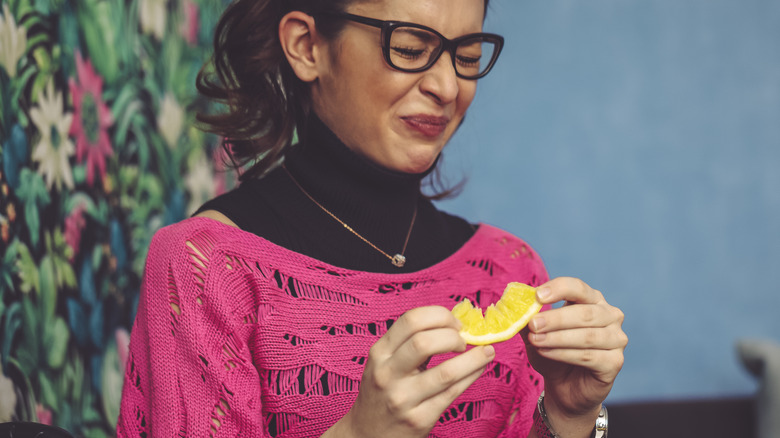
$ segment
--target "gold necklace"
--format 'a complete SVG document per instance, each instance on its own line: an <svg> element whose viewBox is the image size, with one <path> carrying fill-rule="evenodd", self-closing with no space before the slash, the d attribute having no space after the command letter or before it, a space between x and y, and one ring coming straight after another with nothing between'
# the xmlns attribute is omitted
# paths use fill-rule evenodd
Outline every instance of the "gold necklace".
<svg viewBox="0 0 780 438"><path fill-rule="evenodd" d="M289 171L283 162L281 166L287 173L287 174L294 183L301 191L301 192L326 213L341 224L345 228L359 238L386 257L391 260L392 264L397 267L403 267L406 261L406 257L404 255L416 218L417 212L417 204L415 203L412 220L401 252L391 256L379 248L357 232L314 199L298 182Z"/></svg>

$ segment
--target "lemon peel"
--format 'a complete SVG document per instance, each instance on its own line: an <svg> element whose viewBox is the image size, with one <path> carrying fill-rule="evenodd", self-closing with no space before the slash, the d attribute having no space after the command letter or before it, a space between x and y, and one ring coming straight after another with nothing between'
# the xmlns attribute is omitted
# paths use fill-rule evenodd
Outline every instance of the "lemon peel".
<svg viewBox="0 0 780 438"><path fill-rule="evenodd" d="M506 287L500 300L486 309L484 315L481 309L474 306L467 298L454 306L451 312L462 324L460 334L469 345L486 345L508 340L514 336L527 325L531 317L542 309L542 304L536 299L536 288L517 282L511 282Z"/></svg>

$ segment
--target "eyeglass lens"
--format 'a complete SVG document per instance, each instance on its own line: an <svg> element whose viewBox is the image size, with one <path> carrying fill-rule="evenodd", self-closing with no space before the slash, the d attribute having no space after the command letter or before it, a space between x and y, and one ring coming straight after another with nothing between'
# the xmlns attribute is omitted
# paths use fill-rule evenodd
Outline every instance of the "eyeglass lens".
<svg viewBox="0 0 780 438"><path fill-rule="evenodd" d="M404 70L413 70L425 68L431 62L431 58L437 55L441 49L442 41L437 35L420 28L401 26L393 30L390 39L389 56L391 64L395 67ZM455 58L455 69L461 76L472 77L478 76L488 68L497 46L495 42L478 38L460 41L456 49Z"/></svg>

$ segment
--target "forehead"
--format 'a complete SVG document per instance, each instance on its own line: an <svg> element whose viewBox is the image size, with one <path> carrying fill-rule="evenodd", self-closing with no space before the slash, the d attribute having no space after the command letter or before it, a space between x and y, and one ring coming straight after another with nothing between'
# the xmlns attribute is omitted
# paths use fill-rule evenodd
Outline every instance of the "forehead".
<svg viewBox="0 0 780 438"><path fill-rule="evenodd" d="M484 0L370 0L362 2L358 2L347 8L349 12L385 20L391 20L406 21L424 25L435 29L448 38L454 38L468 33L481 32L484 15Z"/></svg>

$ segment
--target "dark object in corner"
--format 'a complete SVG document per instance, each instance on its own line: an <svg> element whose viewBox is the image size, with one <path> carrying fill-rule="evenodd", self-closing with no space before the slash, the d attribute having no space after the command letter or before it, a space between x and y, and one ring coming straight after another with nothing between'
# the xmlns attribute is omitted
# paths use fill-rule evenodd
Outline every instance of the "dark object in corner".
<svg viewBox="0 0 780 438"><path fill-rule="evenodd" d="M9 422L0 424L0 438L73 438L73 435L60 428L39 423L29 422Z"/></svg>
<svg viewBox="0 0 780 438"><path fill-rule="evenodd" d="M754 398L728 398L699 400L609 404L609 436L616 438L689 438L693 437L710 438L756 438L755 425Z"/></svg>

